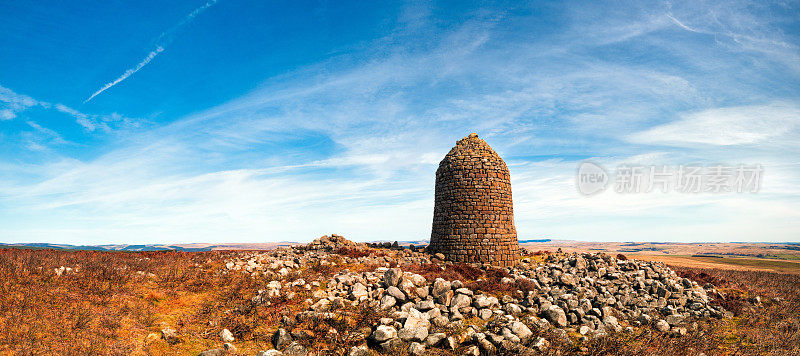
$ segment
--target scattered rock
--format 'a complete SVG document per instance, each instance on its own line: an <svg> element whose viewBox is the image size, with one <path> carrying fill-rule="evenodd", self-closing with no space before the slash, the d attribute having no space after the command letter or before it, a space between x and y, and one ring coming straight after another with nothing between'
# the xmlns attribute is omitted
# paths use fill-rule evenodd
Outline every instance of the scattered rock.
<svg viewBox="0 0 800 356"><path fill-rule="evenodd" d="M282 315L281 328L272 336L276 350L294 348L292 352L309 352L295 341L309 342L315 338L339 334L333 329L325 333L298 326L309 320L329 320L354 317L360 308L379 310L386 315L375 329L367 327L338 336L366 344L349 350L355 355L372 352L369 348L400 353L433 353L435 349L457 350L461 353L525 354L533 349L541 351L549 348L548 340L533 335L553 335L566 338L566 330L573 330L584 341L614 332L632 331L635 326L652 324L655 329L680 335L697 319L726 317L731 314L720 307L709 304L710 299L706 287L681 277L661 263L635 260L620 261L606 254L549 254L542 264L530 259L503 271L508 274L499 281L506 289L525 284L530 290L511 290L500 299L490 290L475 290L460 281L448 281L442 278L428 280L421 275L402 271L410 265L430 265L433 256L410 250L391 250L379 253L361 245L343 242L343 237L322 237L309 246L254 253L226 261L222 273L248 273L279 279L281 273L293 273L313 266L359 265L377 265L373 271L352 272L342 266L325 281L306 274L303 278L273 280L253 298L253 305L275 302L274 297L311 294L305 305L308 309L296 315ZM464 331L448 337L445 333L434 333L438 328ZM473 318L482 318L486 324L473 325ZM341 246L348 247L347 253L335 254ZM363 252L352 258L351 248ZM758 299L748 300L755 305Z"/></svg>
<svg viewBox="0 0 800 356"><path fill-rule="evenodd" d="M285 348L293 341L291 336L284 328L280 328L272 335L272 342L276 350L282 350Z"/></svg>
<svg viewBox="0 0 800 356"><path fill-rule="evenodd" d="M369 356L372 354L371 353L368 347L364 346L353 346L350 350L348 354L348 356Z"/></svg>
<svg viewBox="0 0 800 356"><path fill-rule="evenodd" d="M655 328L658 330L662 332L666 332L670 330L670 325L664 320L658 320L655 324Z"/></svg>
<svg viewBox="0 0 800 356"><path fill-rule="evenodd" d="M283 349L283 355L286 356L306 356L308 353L306 349L300 344L296 342L292 342L284 351Z"/></svg>
<svg viewBox="0 0 800 356"><path fill-rule="evenodd" d="M386 295L381 299L380 304L380 309L385 310L389 309L393 307L397 304L397 302L396 298L395 298L390 295Z"/></svg>
<svg viewBox="0 0 800 356"><path fill-rule="evenodd" d="M387 287L395 286L395 287L399 285L402 275L402 271L398 268L391 268L385 272L383 280Z"/></svg>
<svg viewBox="0 0 800 356"><path fill-rule="evenodd" d="M271 349L273 350L262 351L256 354L256 356L281 356L284 354L283 353L277 350Z"/></svg>
<svg viewBox="0 0 800 356"><path fill-rule="evenodd" d="M429 334L424 343L426 347L431 347L439 345L443 340L447 338L447 335L444 333L432 333L434 334Z"/></svg>
<svg viewBox="0 0 800 356"><path fill-rule="evenodd" d="M176 344L181 342L181 340L178 335L176 330L172 328L168 327L166 327L161 330L161 336L167 343L172 344Z"/></svg>
<svg viewBox="0 0 800 356"><path fill-rule="evenodd" d="M223 342L230 343L235 341L235 339L232 333L227 329L223 329L219 334L220 338Z"/></svg>
<svg viewBox="0 0 800 356"><path fill-rule="evenodd" d="M552 324L558 327L565 327L567 324L567 320L566 315L563 309L552 304L549 308L542 311L543 316Z"/></svg>
<svg viewBox="0 0 800 356"><path fill-rule="evenodd" d="M426 349L425 345L422 344L417 342L412 342L408 350L410 355L419 356L423 355L426 353Z"/></svg>
<svg viewBox="0 0 800 356"><path fill-rule="evenodd" d="M398 334L400 338L406 341L424 341L428 336L428 331L430 324L425 315L412 308L409 312L403 327Z"/></svg>
<svg viewBox="0 0 800 356"><path fill-rule="evenodd" d="M549 342L545 339L541 337L538 337L533 343L533 348L541 352L544 352L549 346Z"/></svg>
<svg viewBox="0 0 800 356"><path fill-rule="evenodd" d="M398 335L397 330L393 327L385 325L379 325L376 329L372 334L373 339L377 342L380 343L384 342L390 339L397 338Z"/></svg>
<svg viewBox="0 0 800 356"><path fill-rule="evenodd" d="M510 331L522 340L522 342L526 342L530 339L533 334L531 330L527 326L521 322L517 321L510 322Z"/></svg>

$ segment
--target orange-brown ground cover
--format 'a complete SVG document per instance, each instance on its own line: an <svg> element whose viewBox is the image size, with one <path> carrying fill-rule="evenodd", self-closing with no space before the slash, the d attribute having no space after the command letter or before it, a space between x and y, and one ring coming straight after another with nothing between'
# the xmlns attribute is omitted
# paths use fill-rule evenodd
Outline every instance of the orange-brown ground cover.
<svg viewBox="0 0 800 356"><path fill-rule="evenodd" d="M259 305L250 302L258 290L266 287L269 279L238 272L222 273L224 260L240 252L117 252L30 250L0 250L0 354L196 354L202 350L221 347L218 332L225 327L234 333L240 353L251 355L270 348L270 337L284 315L291 316L307 307L304 301L311 294L302 290L291 301L283 298ZM732 319L699 322L697 330L678 337L667 337L648 328L638 328L634 333L613 335L586 343L560 342L550 332L551 352L595 354L776 354L800 354L800 276L765 272L686 268L676 268L680 274L703 283L713 283L727 296L717 301L736 314ZM310 336L301 343L327 354L339 354L360 340L347 339L348 331L374 324L381 314L366 312L335 320L306 320L301 323ZM505 273L495 270L482 270L458 264L442 270L435 266L416 266L416 272L431 278L438 276L463 280L474 288L507 292L508 286L498 283ZM376 266L338 264L334 267L316 265L289 275L287 279L303 278L308 281L319 275L325 280L338 270L373 270ZM181 341L172 345L160 337L163 327L175 328ZM747 300L756 295L762 296L762 306L754 309ZM77 270L57 275L54 270L62 266Z"/></svg>
<svg viewBox="0 0 800 356"><path fill-rule="evenodd" d="M227 328L244 341L237 343L244 352L269 348L270 326L274 325L288 302L284 301L250 310L243 310L242 306L269 281L240 273L220 274L225 252L145 252L139 253L82 251L26 250L0 249L0 353L9 354L196 354L202 350L221 346L217 334L223 328ZM183 341L172 345L161 339L160 330L165 327L175 328ZM62 266L73 268L77 272L65 272L60 277L53 270Z"/></svg>

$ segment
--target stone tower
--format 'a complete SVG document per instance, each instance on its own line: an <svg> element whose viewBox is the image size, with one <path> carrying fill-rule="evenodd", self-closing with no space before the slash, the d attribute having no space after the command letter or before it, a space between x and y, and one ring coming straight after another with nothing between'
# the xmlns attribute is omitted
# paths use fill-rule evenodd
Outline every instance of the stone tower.
<svg viewBox="0 0 800 356"><path fill-rule="evenodd" d="M436 173L435 201L432 231L429 249L432 253L442 253L451 261L485 263L503 267L515 265L519 261L520 255L513 215L513 206L509 171L505 163L493 149L473 132L468 136L458 141L440 163Z"/></svg>

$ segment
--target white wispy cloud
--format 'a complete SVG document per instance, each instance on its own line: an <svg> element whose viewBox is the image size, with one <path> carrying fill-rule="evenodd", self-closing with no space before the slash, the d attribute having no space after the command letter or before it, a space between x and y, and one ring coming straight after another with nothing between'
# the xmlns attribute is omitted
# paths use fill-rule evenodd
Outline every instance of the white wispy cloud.
<svg viewBox="0 0 800 356"><path fill-rule="evenodd" d="M34 169L37 178L0 186L0 204L13 200L15 211L3 211L8 222L0 232L18 241L54 239L92 243L143 241L196 242L307 240L328 232L342 233L355 240L418 239L429 237L436 165L459 138L475 130L505 158L511 168L517 226L520 238L546 237L601 240L668 240L673 241L796 240L800 219L797 161L766 143L779 139L788 144L797 106L775 94L729 84L759 79L743 76L727 80L742 58L750 59L761 53L746 46L715 48L692 43L678 44L659 37L660 31L676 31L673 22L661 12L584 17L575 16L575 26L547 41L510 37L503 20L487 24L476 20L438 34L424 50L411 50L394 41L379 42L381 55L367 58L352 68L333 59L267 80L258 89L232 101L138 135L97 158L84 161L66 158ZM577 194L573 177L577 162L589 157L609 168L621 163L663 164L697 162L763 163L767 169L762 192L750 195L618 194L611 192L588 198ZM646 65L606 58L609 46L630 42L678 57L669 65ZM15 225L26 214L47 216L50 227ZM774 38L776 48L785 39L768 28L752 36ZM425 30L424 15L408 31ZM682 10L675 18L703 16ZM733 128L723 133L715 130L721 123ZM781 59L767 56L768 63L780 63ZM751 97L749 105L735 99ZM672 63L692 63L687 69ZM748 144L748 150L731 150Z"/></svg>
<svg viewBox="0 0 800 356"><path fill-rule="evenodd" d="M76 123L82 127L87 132L92 133L99 129L102 133L110 133L124 129L132 129L140 127L146 120L130 118L114 112L110 114L88 114L60 103L52 103L34 98L26 95L17 93L6 87L0 86L0 120L11 120L34 108L40 108L46 111L56 111L74 118ZM74 144L62 138L60 133L45 127L40 123L27 117L26 122L35 131L20 133L24 146L30 150L44 152L50 152L50 146L57 145Z"/></svg>
<svg viewBox="0 0 800 356"><path fill-rule="evenodd" d="M683 115L681 119L636 133L629 137L630 142L681 146L702 144L724 146L758 144L767 146L782 145L788 141L796 142L800 137L800 104L789 102L775 102L765 105L755 105L708 109Z"/></svg>
<svg viewBox="0 0 800 356"><path fill-rule="evenodd" d="M106 84L89 97L82 103L87 103L100 94L123 81L143 68L153 60L157 56L163 52L166 45L173 40L173 36L176 31L188 23L198 15L208 8L217 3L217 0L213 0L207 2L194 10L187 15L179 22L166 31L162 32L156 40L155 42L158 43L157 47L149 53L134 67L127 70L116 79Z"/></svg>
<svg viewBox="0 0 800 356"><path fill-rule="evenodd" d="M16 118L17 114L28 109L28 108L40 105L47 106L47 103L42 103L26 95L18 94L11 89L0 86L0 121L5 120L10 120Z"/></svg>
<svg viewBox="0 0 800 356"><path fill-rule="evenodd" d="M688 31L694 32L696 33L700 33L701 31L692 28L682 23L681 21L676 18L671 14L669 14L665 15L669 18L676 24L680 27Z"/></svg>

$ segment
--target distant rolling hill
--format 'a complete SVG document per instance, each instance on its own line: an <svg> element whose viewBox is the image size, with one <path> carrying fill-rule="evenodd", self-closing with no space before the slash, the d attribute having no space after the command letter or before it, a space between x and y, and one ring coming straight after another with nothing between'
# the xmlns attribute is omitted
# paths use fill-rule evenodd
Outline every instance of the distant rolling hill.
<svg viewBox="0 0 800 356"><path fill-rule="evenodd" d="M203 243L166 245L158 244L149 244L129 245L125 244L105 245L77 245L63 244L41 243L0 243L0 248L39 249L78 250L113 251L129 252L152 251L170 251L168 250L193 252L219 250L268 250L283 246L291 246L298 243L284 242L278 242L276 243L243 243L221 244L211 244Z"/></svg>
<svg viewBox="0 0 800 356"><path fill-rule="evenodd" d="M94 245L79 245L44 243L0 243L0 248L39 249L76 250L117 251L130 252L153 251L169 251L167 250L194 252L202 251L223 250L268 250L283 246L298 245L302 243L290 242L275 242L271 243L239 243L219 244L201 243L179 244L116 244ZM429 242L428 240L408 240L406 241L398 241L401 246L415 245L425 247ZM520 240L519 244L532 243L541 243L550 242L550 239L539 239L537 240ZM374 241L377 242L395 242L393 241Z"/></svg>

